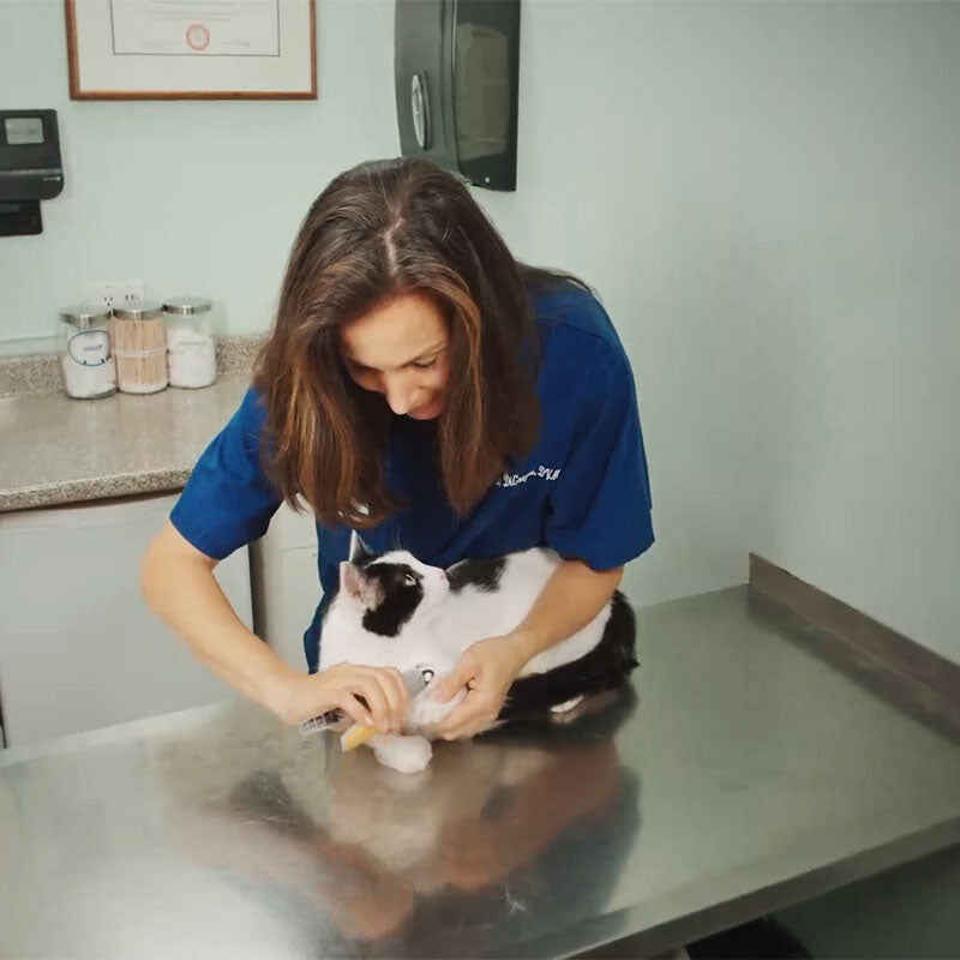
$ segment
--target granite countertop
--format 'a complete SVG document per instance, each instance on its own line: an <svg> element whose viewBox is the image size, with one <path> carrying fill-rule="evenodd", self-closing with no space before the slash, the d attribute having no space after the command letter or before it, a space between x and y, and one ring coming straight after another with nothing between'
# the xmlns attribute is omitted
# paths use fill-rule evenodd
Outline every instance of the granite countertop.
<svg viewBox="0 0 960 960"><path fill-rule="evenodd" d="M782 609L757 603L743 586L637 610L639 659L633 690L605 705L593 700L565 722L500 733L471 742L438 745L429 770L409 777L379 766L368 749L341 754L335 736L306 738L246 701L233 701L0 752L0 956L99 958L198 956L292 960L320 957L564 957L630 937L603 956L649 956L957 843L960 838L960 754L955 741L875 693L863 671L843 672L817 652L831 637L795 625Z"/></svg>
<svg viewBox="0 0 960 960"><path fill-rule="evenodd" d="M45 359L28 366L32 379L20 377L26 388L0 399L0 512L181 489L201 451L233 413L250 381L244 363L222 365L225 371L212 386L197 390L171 389L145 396L122 394L95 400L73 400L61 392L52 392Z"/></svg>

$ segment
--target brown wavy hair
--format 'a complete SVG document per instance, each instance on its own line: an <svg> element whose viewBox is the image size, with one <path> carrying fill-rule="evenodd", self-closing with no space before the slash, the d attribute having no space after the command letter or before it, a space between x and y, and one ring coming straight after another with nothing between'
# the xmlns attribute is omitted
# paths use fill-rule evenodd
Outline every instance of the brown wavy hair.
<svg viewBox="0 0 960 960"><path fill-rule="evenodd" d="M538 355L537 331L530 296L533 289L575 277L519 264L459 179L424 159L405 158L363 163L337 176L313 203L300 228L287 265L274 326L255 366L254 384L267 407L264 452L266 470L289 504L305 499L323 524L345 523L358 528L376 525L401 506L385 483L384 464L391 412L382 397L355 384L341 357L340 327L397 296L412 293L430 296L448 323L450 368L444 408L438 422L436 459L447 498L457 512L464 515L477 503L511 459L529 452L538 435L539 413L535 384Z"/></svg>

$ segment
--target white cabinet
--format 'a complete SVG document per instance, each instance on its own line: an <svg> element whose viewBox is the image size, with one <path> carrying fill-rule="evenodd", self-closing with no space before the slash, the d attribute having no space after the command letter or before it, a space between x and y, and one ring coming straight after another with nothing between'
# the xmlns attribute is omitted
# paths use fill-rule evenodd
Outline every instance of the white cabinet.
<svg viewBox="0 0 960 960"><path fill-rule="evenodd" d="M273 518L267 533L250 547L258 634L289 664L299 670L307 670L302 641L303 634L311 621L322 594L318 577L316 530L312 511L299 514L283 503Z"/></svg>
<svg viewBox="0 0 960 960"><path fill-rule="evenodd" d="M185 644L148 610L139 588L140 562L148 543L166 519L177 495L0 514L0 702L8 746L19 746L43 739L211 702L229 696L231 689L191 656ZM248 551L242 548L216 568L217 579L244 623L252 625Z"/></svg>

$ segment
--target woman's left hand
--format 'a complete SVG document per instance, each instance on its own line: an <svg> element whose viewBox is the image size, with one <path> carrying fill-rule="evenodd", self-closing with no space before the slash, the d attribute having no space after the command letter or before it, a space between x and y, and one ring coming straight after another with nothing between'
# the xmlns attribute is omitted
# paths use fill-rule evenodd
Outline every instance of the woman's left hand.
<svg viewBox="0 0 960 960"><path fill-rule="evenodd" d="M483 639L473 644L464 651L454 670L438 683L435 695L440 702L448 702L462 687L467 687L467 693L462 703L432 730L435 737L452 740L470 737L492 727L501 709L508 690L527 661L522 641L515 633Z"/></svg>

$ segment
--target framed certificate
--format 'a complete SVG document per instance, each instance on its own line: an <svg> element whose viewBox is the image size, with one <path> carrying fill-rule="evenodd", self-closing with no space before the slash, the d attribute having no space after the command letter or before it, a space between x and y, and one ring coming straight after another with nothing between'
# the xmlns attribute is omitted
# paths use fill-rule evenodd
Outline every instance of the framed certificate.
<svg viewBox="0 0 960 960"><path fill-rule="evenodd" d="M317 99L315 8L314 0L64 0L71 99Z"/></svg>

